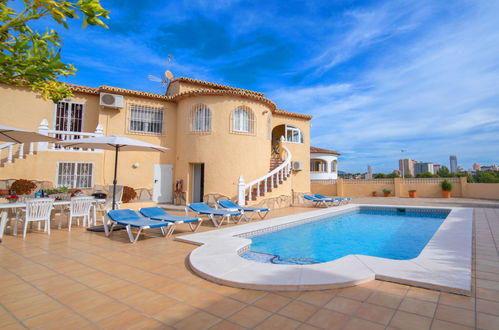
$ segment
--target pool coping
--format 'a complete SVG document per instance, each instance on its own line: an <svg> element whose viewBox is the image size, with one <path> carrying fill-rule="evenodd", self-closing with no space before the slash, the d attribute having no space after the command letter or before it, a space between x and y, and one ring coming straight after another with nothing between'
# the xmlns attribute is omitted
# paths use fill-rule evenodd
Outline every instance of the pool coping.
<svg viewBox="0 0 499 330"><path fill-rule="evenodd" d="M190 253L188 260L193 271L203 278L217 283L240 288L280 291L301 291L340 288L352 286L377 279L465 295L471 295L472 248L473 228L473 209L469 208L396 205L349 204L266 220L257 221L242 225L176 237L177 241L201 245ZM397 260L359 255L349 255L330 262L306 265L296 265L261 263L243 258L239 256L250 247L251 240L245 237L286 227L297 222L305 222L356 210L360 208L389 209L405 208L409 209L443 211L448 209L450 213L417 258L406 260Z"/></svg>

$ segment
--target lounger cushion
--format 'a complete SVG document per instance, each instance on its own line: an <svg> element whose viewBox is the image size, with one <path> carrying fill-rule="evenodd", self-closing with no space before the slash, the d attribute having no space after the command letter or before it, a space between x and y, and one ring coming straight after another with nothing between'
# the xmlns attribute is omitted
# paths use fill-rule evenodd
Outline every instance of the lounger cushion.
<svg viewBox="0 0 499 330"><path fill-rule="evenodd" d="M180 216L172 215L168 213L163 209L159 207L150 207L146 208L142 208L138 211L144 216L156 220L172 222L177 223L181 223L198 222L200 219L191 217L184 216Z"/></svg>
<svg viewBox="0 0 499 330"><path fill-rule="evenodd" d="M163 227L171 225L171 223L165 222L161 222L144 218L139 216L135 211L126 209L128 210L112 210L107 213L108 216L112 221L125 226L129 225L135 228L154 228Z"/></svg>
<svg viewBox="0 0 499 330"><path fill-rule="evenodd" d="M270 210L267 208L250 207L246 207L240 206L229 200L221 200L217 203L221 206L225 208L236 208L240 210L242 210L246 212L266 212Z"/></svg>
<svg viewBox="0 0 499 330"><path fill-rule="evenodd" d="M226 210L214 209L208 206L207 204L203 203L192 203L188 205L192 210L200 214L210 214L219 216L230 215L238 215L243 214L239 211L232 211Z"/></svg>

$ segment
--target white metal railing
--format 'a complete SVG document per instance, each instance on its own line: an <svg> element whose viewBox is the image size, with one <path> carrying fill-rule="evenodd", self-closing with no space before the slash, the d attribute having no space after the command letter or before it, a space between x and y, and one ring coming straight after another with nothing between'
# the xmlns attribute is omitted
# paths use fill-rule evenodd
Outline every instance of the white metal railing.
<svg viewBox="0 0 499 330"><path fill-rule="evenodd" d="M248 193L249 199L251 199L254 187L256 187L256 192L257 196L260 196L262 191L261 190L265 193L277 183L282 182L284 178L288 176L291 171L291 161L292 155L289 149L282 144L281 145L286 153L286 158L282 164L277 167L266 174L246 184L244 180L243 176L240 176L238 186L238 201L239 205L246 205L246 196Z"/></svg>
<svg viewBox="0 0 499 330"><path fill-rule="evenodd" d="M442 181L447 180L451 182L452 183L458 184L460 181L460 179L455 177L451 178L447 178L441 177L443 178L405 178L402 182L402 183L407 184L418 184L422 183L429 184L440 184Z"/></svg>
<svg viewBox="0 0 499 330"><path fill-rule="evenodd" d="M45 119L43 119L40 124L38 131L39 134L45 135L56 138L64 141L88 137L103 136L103 130L102 125L99 124L96 128L95 132L74 132L68 131L52 130L48 128L48 121ZM57 151L80 152L99 152L102 150L96 149L91 149L63 147L57 143L47 142L38 142L38 151Z"/></svg>
<svg viewBox="0 0 499 330"><path fill-rule="evenodd" d="M345 184L394 184L394 179L390 178L386 179L344 179L343 182Z"/></svg>

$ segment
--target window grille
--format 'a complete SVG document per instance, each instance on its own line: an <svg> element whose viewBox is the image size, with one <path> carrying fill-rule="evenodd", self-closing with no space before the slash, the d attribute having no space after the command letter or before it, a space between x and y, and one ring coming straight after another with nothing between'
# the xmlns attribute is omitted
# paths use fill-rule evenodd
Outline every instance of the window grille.
<svg viewBox="0 0 499 330"><path fill-rule="evenodd" d="M212 129L212 118L211 111L208 106L202 104L198 104L193 107L191 111L189 120L190 124L190 132L210 132Z"/></svg>
<svg viewBox="0 0 499 330"><path fill-rule="evenodd" d="M249 107L242 106L235 109L231 114L231 131L237 133L255 133L255 120L253 112Z"/></svg>
<svg viewBox="0 0 499 330"><path fill-rule="evenodd" d="M286 141L296 143L303 143L303 136L300 129L293 126L286 125L286 135L285 137Z"/></svg>
<svg viewBox="0 0 499 330"><path fill-rule="evenodd" d="M310 168L312 172L327 172L327 165L325 161L324 160L316 159L312 159L310 162Z"/></svg>
<svg viewBox="0 0 499 330"><path fill-rule="evenodd" d="M93 163L66 162L58 162L57 181L57 186L63 186L71 188L92 188L93 184Z"/></svg>
<svg viewBox="0 0 499 330"><path fill-rule="evenodd" d="M129 131L134 132L156 134L163 134L163 126L164 110L161 108L155 108L137 105L130 105L130 112Z"/></svg>

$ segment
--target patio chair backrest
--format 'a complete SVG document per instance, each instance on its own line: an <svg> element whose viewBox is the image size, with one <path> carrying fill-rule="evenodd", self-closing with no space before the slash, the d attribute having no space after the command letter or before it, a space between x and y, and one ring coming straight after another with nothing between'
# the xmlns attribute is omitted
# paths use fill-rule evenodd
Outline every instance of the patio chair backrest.
<svg viewBox="0 0 499 330"><path fill-rule="evenodd" d="M120 221L120 220L124 221L139 220L143 219L134 211L129 209L125 209L123 210L111 210L107 212L108 217L112 220L116 221Z"/></svg>
<svg viewBox="0 0 499 330"><path fill-rule="evenodd" d="M212 212L213 210L213 208L209 207L206 203L202 202L198 202L200 203L192 203L188 205L193 211L198 212Z"/></svg>
<svg viewBox="0 0 499 330"><path fill-rule="evenodd" d="M239 208L239 206L232 201L230 200L220 200L219 199L218 204L224 208Z"/></svg>
<svg viewBox="0 0 499 330"><path fill-rule="evenodd" d="M145 208L141 208L139 211L143 216L151 218L153 217L162 216L168 216L169 214L163 209L159 207L147 207Z"/></svg>
<svg viewBox="0 0 499 330"><path fill-rule="evenodd" d="M26 201L26 218L28 221L33 220L46 220L50 218L50 215L55 199L51 198L39 198L37 199L30 199Z"/></svg>
<svg viewBox="0 0 499 330"><path fill-rule="evenodd" d="M120 185L117 185L116 188L116 196L115 200L118 205L119 205L122 199L123 194L124 186ZM105 206L110 207L112 207L113 195L113 185L109 185L108 188L109 192L107 195Z"/></svg>
<svg viewBox="0 0 499 330"><path fill-rule="evenodd" d="M304 198L308 200L314 201L318 199L317 198L310 195L304 195Z"/></svg>
<svg viewBox="0 0 499 330"><path fill-rule="evenodd" d="M318 198L322 199L327 198L326 196L318 194L314 194L315 197Z"/></svg>
<svg viewBox="0 0 499 330"><path fill-rule="evenodd" d="M72 197L70 201L70 211L73 216L84 216L89 215L90 210L93 202L95 201L95 197L82 196L84 197Z"/></svg>

